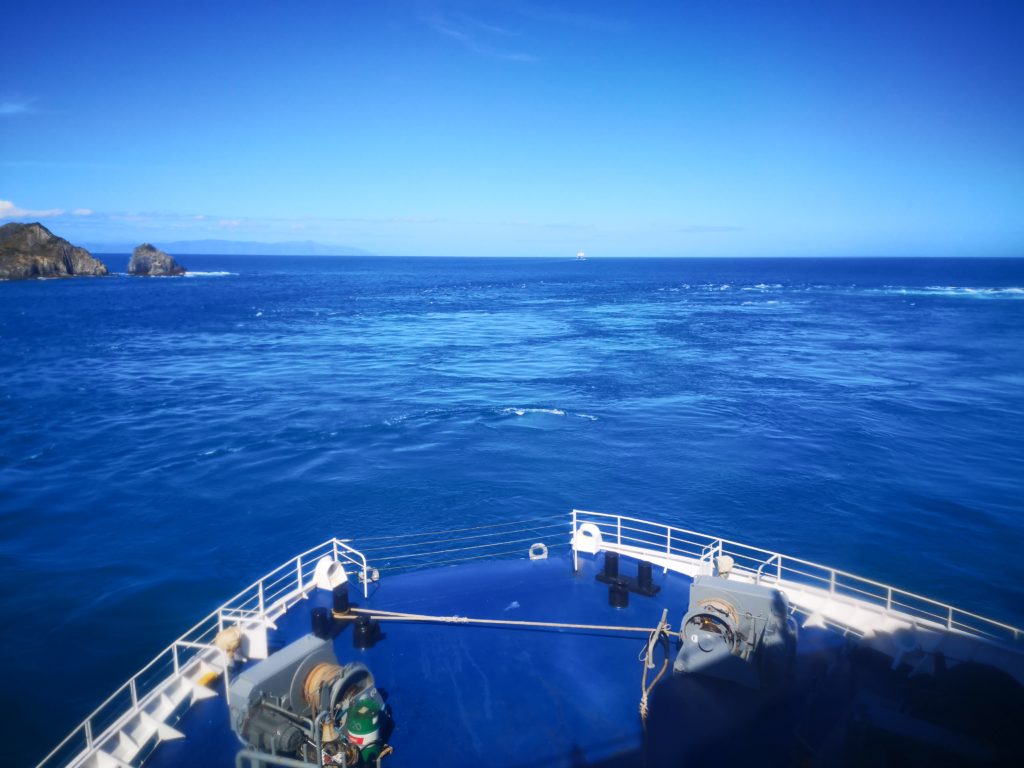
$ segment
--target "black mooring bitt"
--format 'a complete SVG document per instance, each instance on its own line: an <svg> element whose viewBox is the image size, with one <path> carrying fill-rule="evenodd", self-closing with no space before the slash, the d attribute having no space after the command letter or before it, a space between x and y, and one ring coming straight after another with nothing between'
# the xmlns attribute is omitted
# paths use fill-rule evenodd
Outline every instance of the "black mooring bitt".
<svg viewBox="0 0 1024 768"><path fill-rule="evenodd" d="M350 603L348 585L347 581L334 587L332 591L332 598L333 610L335 613L346 614L350 611Z"/></svg>
<svg viewBox="0 0 1024 768"><path fill-rule="evenodd" d="M638 562L636 578L621 575L619 566L620 562L619 553L607 551L605 555L603 570L596 577L597 581L611 585L620 585L627 591L650 597L660 591L660 586L654 584L652 563L645 561ZM610 591L609 596L610 603L614 605L612 595Z"/></svg>
<svg viewBox="0 0 1024 768"><path fill-rule="evenodd" d="M357 649L366 649L371 647L376 643L379 638L379 626L378 622L365 615L360 615L355 624L353 631L353 647Z"/></svg>
<svg viewBox="0 0 1024 768"><path fill-rule="evenodd" d="M629 589L623 584L619 582L614 582L609 584L608 601L610 605L616 608L624 608L628 606L629 600Z"/></svg>
<svg viewBox="0 0 1024 768"><path fill-rule="evenodd" d="M313 634L318 638L326 640L332 636L332 621L326 608L318 607L311 610L311 629Z"/></svg>

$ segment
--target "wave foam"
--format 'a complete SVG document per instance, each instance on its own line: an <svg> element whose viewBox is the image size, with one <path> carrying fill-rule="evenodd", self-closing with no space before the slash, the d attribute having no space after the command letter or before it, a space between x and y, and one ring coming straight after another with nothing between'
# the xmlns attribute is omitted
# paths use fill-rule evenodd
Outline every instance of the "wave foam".
<svg viewBox="0 0 1024 768"><path fill-rule="evenodd" d="M598 417L585 413L569 412L556 408L509 407L501 410L502 413L509 414L513 414L517 416L525 416L528 414L543 414L566 417L567 416L592 421L597 421Z"/></svg>
<svg viewBox="0 0 1024 768"><path fill-rule="evenodd" d="M518 416L523 416L529 413L542 413L551 415L566 416L565 412L559 409L553 408L505 408L501 411L504 413L513 413Z"/></svg>
<svg viewBox="0 0 1024 768"><path fill-rule="evenodd" d="M905 295L940 296L987 298L1024 298L1024 287L1011 286L1005 287L955 286L941 286L937 285L921 287L887 286L882 289L887 292Z"/></svg>
<svg viewBox="0 0 1024 768"><path fill-rule="evenodd" d="M184 276L192 278L197 277L219 277L238 276L238 273L236 273L225 271L187 271Z"/></svg>

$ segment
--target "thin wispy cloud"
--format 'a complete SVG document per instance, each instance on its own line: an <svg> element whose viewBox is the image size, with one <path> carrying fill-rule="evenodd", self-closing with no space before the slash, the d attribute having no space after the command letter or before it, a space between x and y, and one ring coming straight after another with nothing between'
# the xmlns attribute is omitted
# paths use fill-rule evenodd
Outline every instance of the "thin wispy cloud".
<svg viewBox="0 0 1024 768"><path fill-rule="evenodd" d="M680 227L676 229L677 232L687 234L731 233L743 231L743 227L732 225L691 224Z"/></svg>
<svg viewBox="0 0 1024 768"><path fill-rule="evenodd" d="M87 162L79 161L53 161L31 160L10 160L6 161L0 161L0 167L7 168L75 169L99 169L103 170L119 168L120 166L108 163Z"/></svg>
<svg viewBox="0 0 1024 768"><path fill-rule="evenodd" d="M468 17L464 17L458 21L447 18L439 14L432 14L424 18L424 22L434 31L457 42L467 49L477 54L495 59L524 63L535 63L540 61L539 57L526 52L507 49L503 44L507 38L516 36L516 33L506 28Z"/></svg>
<svg viewBox="0 0 1024 768"><path fill-rule="evenodd" d="M509 6L511 10L524 16L538 21L595 31L616 33L625 31L626 26L621 20L598 14L581 11L572 11L545 5L523 2L517 2Z"/></svg>
<svg viewBox="0 0 1024 768"><path fill-rule="evenodd" d="M211 232L217 230L272 231L287 229L296 230L317 230L347 225L403 225L408 226L439 224L443 219L428 216L404 215L373 217L351 216L297 216L293 217L271 216L266 217L252 216L224 215L213 213L182 213L150 211L97 212L84 207L69 212L76 217L89 217L98 223L110 223L115 229L128 225L137 227L199 232ZM19 216L66 215L65 211L57 209L50 211L25 211L6 201L0 201L0 217L15 218Z"/></svg>
<svg viewBox="0 0 1024 768"><path fill-rule="evenodd" d="M27 100L5 100L0 102L0 116L13 116L31 114L35 112L31 101Z"/></svg>

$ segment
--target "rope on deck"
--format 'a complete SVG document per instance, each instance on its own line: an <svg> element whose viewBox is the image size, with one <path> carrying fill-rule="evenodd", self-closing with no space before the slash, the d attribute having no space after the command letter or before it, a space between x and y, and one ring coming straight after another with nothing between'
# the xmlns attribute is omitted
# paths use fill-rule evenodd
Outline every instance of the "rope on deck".
<svg viewBox="0 0 1024 768"><path fill-rule="evenodd" d="M639 706L639 712L644 730L646 733L648 712L648 702L649 696L654 687L664 675L668 667L669 657L669 639L672 634L668 627L668 609L664 609L658 627L651 632L644 653L641 658L643 665L643 672L641 682L641 696ZM659 641L663 641L664 659L660 670L652 682L648 686L647 681L648 670L654 668L654 650Z"/></svg>
<svg viewBox="0 0 1024 768"><path fill-rule="evenodd" d="M611 625L604 625L516 620L486 619L457 616L445 616L410 613L352 607L345 613L334 611L333 616L338 619L351 620L357 617L353 615L368 615L378 619L387 620L456 624L489 625L519 627L589 630L600 631L632 632L649 634L664 631L664 623L655 628Z"/></svg>

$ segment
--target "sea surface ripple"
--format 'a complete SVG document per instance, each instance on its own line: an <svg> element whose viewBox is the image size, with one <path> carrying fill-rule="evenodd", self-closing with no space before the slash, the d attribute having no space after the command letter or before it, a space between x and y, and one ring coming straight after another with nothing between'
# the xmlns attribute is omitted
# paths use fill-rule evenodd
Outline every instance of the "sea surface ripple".
<svg viewBox="0 0 1024 768"><path fill-rule="evenodd" d="M587 509L654 518L834 565L1017 624L1024 618L1024 260L713 260L605 260L190 257L191 279L111 278L0 283L0 616L6 625L0 658L11 697L0 727L17 763L37 759L108 693L201 616L279 562L325 538L452 527Z"/></svg>

